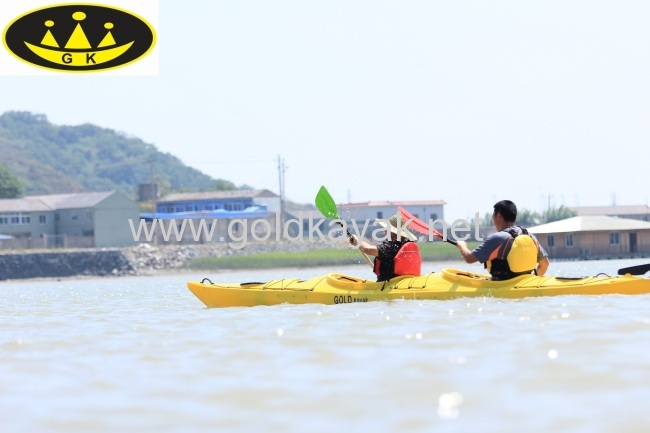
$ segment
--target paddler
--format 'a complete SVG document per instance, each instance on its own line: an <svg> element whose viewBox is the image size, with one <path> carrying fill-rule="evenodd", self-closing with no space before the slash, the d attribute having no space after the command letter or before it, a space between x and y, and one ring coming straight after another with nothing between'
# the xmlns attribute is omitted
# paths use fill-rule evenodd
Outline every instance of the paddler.
<svg viewBox="0 0 650 433"><path fill-rule="evenodd" d="M388 225L383 219L376 222L385 229L390 231L390 240L386 240L376 246L362 240L358 248L365 254L375 256L373 270L377 277L378 282L389 280L397 276L411 275L415 276L419 276L421 272L421 265L422 261L418 246L414 241L417 239L409 230L403 227L399 227L399 236L398 229L400 215L398 214L391 216ZM356 247L358 241L357 237L352 235L349 242Z"/></svg>
<svg viewBox="0 0 650 433"><path fill-rule="evenodd" d="M466 242L459 240L457 245L465 261L469 263L481 262L490 273L493 280L507 280L517 276L534 273L539 276L544 275L549 265L548 254L540 244L534 235L529 233L525 228L515 225L517 210L515 203L509 200L503 200L494 204L493 221L497 231L486 238L484 242L471 252L467 247Z"/></svg>

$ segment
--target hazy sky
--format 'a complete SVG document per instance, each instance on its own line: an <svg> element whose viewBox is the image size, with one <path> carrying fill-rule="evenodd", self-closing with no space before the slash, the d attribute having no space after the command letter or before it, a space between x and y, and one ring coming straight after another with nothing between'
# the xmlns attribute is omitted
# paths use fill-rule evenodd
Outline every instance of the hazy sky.
<svg viewBox="0 0 650 433"><path fill-rule="evenodd" d="M159 0L158 35L159 76L122 77L99 74L0 77L0 111L23 110L45 114L52 123L75 125L88 122L137 136L215 178L278 191L277 155L286 159L286 198L299 202L312 202L321 184L327 186L336 201L401 200L446 200L446 220L490 211L494 202L508 197L522 207L541 211L548 205L646 204L647 200L650 129L650 1L626 1L447 1L181 1Z"/></svg>

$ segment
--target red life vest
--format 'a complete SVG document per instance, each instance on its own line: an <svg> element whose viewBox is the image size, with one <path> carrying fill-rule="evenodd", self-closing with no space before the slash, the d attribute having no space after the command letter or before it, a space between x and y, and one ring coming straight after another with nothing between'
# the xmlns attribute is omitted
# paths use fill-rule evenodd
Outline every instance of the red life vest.
<svg viewBox="0 0 650 433"><path fill-rule="evenodd" d="M421 267L422 261L417 244L413 242L408 241L399 249L393 260L393 276L391 277L408 275L419 276L421 273ZM378 277L380 274L380 260L377 256L374 263L374 272Z"/></svg>

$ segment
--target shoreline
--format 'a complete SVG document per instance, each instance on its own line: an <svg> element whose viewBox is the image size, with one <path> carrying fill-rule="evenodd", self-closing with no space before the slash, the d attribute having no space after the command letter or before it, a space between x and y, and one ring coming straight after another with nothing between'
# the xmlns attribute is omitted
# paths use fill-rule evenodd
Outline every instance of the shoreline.
<svg viewBox="0 0 650 433"><path fill-rule="evenodd" d="M61 281L69 279L88 279L100 277L155 276L203 273L218 273L232 271L270 269L296 269L316 267L338 267L363 264L361 257L354 248L349 248L346 241L333 242L270 242L254 244L248 249L230 249L222 244L176 245L152 246L144 243L132 247L58 250L20 251L4 251L0 253L0 282L23 281ZM456 249L441 242L419 243L424 263L461 261ZM554 262L597 260L638 259L650 257L650 255L637 255L628 257L618 256L612 257L591 257L567 259L550 258Z"/></svg>
<svg viewBox="0 0 650 433"><path fill-rule="evenodd" d="M241 249L231 248L225 244L170 245L154 246L144 243L128 247L43 250L5 250L0 252L0 281L31 280L45 278L52 279L93 277L154 275L169 272L197 271L186 267L187 263L197 259L210 259L217 260L222 258L291 252L301 254L309 251L329 249L342 249L341 245L346 246L345 242L265 242L263 243L249 244L248 248Z"/></svg>
<svg viewBox="0 0 650 433"><path fill-rule="evenodd" d="M231 271L247 269L280 268L302 268L307 267L355 265L363 261L356 249L350 247L344 238L335 241L317 242L267 242L251 244L245 249L232 249L223 244L171 245L154 246L142 243L133 247L54 250L36 250L4 251L0 252L0 281L33 280L43 279L56 280L71 278L165 275L167 273L181 273ZM447 253L455 253L455 249L438 242L436 248ZM443 258L436 255L434 260L443 262ZM456 259L455 254L448 258ZM423 260L428 261L424 253Z"/></svg>

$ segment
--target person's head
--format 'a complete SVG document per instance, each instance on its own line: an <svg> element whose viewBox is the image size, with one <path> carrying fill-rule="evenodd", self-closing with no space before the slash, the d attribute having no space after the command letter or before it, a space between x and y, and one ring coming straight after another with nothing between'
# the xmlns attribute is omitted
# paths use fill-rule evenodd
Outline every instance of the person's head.
<svg viewBox="0 0 650 433"><path fill-rule="evenodd" d="M383 221L379 221L378 224L387 230L390 230L391 234L391 238L394 240L398 239L398 229L397 231L398 222L402 229L399 235L400 238L408 240L414 240L418 238L405 228L404 230L403 226L406 221L401 219L401 214L396 214L391 216L389 220L389 224L387 224Z"/></svg>
<svg viewBox="0 0 650 433"><path fill-rule="evenodd" d="M505 225L509 225L513 224L516 220L517 214L517 209L515 203L509 200L501 200L494 205L494 209L493 216L496 225L498 220L502 220Z"/></svg>

